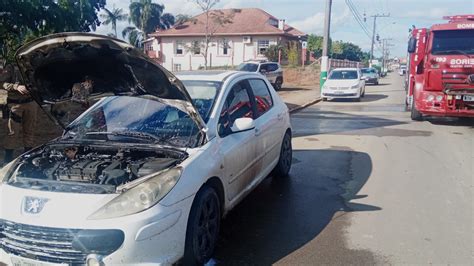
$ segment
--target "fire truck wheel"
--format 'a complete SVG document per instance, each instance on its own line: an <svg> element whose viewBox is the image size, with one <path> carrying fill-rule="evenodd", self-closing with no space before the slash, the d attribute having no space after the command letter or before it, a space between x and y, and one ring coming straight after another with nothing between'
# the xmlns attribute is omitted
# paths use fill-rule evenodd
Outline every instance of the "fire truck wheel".
<svg viewBox="0 0 474 266"><path fill-rule="evenodd" d="M411 119L415 121L421 121L422 119L422 115L416 108L414 103L415 101L415 99L412 100L411 113Z"/></svg>

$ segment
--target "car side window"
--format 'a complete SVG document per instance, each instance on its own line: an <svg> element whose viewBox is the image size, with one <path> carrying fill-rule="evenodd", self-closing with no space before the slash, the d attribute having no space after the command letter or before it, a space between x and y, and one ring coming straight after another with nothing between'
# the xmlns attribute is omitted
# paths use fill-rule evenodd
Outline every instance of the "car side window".
<svg viewBox="0 0 474 266"><path fill-rule="evenodd" d="M262 79L249 79L249 83L255 98L256 107L257 111L257 116L255 117L259 117L265 113L273 107L273 100L267 85Z"/></svg>
<svg viewBox="0 0 474 266"><path fill-rule="evenodd" d="M267 64L262 64L260 67L260 72L262 72L262 70L267 71L265 72L271 71L269 69L269 65Z"/></svg>
<svg viewBox="0 0 474 266"><path fill-rule="evenodd" d="M278 65L274 64L269 64L268 71L272 72L277 70L278 69Z"/></svg>
<svg viewBox="0 0 474 266"><path fill-rule="evenodd" d="M236 119L246 117L250 118L254 118L254 113L251 101L247 89L243 80L232 87L224 103L220 116L218 126L219 135L223 137L231 133L231 129Z"/></svg>

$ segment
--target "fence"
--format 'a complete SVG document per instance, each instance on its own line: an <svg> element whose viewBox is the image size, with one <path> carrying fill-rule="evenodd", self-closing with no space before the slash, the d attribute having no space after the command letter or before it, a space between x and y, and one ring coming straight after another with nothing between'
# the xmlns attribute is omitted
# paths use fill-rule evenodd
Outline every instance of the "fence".
<svg viewBox="0 0 474 266"><path fill-rule="evenodd" d="M363 67L363 64L361 62L357 61L352 61L344 59L345 60L337 59L329 59L329 67L328 71L329 71L335 68L358 68ZM318 58L313 64L319 64L320 66L321 58Z"/></svg>

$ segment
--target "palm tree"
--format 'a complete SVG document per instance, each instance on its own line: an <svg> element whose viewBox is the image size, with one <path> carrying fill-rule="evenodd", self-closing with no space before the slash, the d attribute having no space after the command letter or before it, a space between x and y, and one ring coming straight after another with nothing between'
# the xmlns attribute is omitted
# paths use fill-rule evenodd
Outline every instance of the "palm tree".
<svg viewBox="0 0 474 266"><path fill-rule="evenodd" d="M130 15L129 19L142 33L148 34L155 31L157 28L162 29L167 29L173 26L175 22L175 19L173 15L169 13L163 13L166 6L151 2L152 0L138 0L132 2L129 7L130 11Z"/></svg>
<svg viewBox="0 0 474 266"><path fill-rule="evenodd" d="M110 9L104 8L105 14L100 14L101 18L105 19L102 23L105 25L111 24L113 29L115 33L115 37L117 37L117 22L120 21L127 19L127 14L124 14L122 8L118 9L114 7L111 11Z"/></svg>
<svg viewBox="0 0 474 266"><path fill-rule="evenodd" d="M122 32L122 37L125 38L129 37L128 38L129 43L135 46L136 47L140 47L141 45L142 40L144 39L144 35L143 32L135 27L131 26L127 26L129 27L124 28Z"/></svg>

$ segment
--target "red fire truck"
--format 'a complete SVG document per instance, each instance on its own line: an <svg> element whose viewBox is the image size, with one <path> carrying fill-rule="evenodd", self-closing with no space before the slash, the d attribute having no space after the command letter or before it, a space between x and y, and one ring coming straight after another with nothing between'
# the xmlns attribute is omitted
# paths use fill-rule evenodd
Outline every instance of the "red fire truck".
<svg viewBox="0 0 474 266"><path fill-rule="evenodd" d="M429 29L424 28L412 30L408 46L408 65L406 85L407 91L406 105L411 109L411 119L416 120L421 120L423 115L461 117L474 117L474 15L445 16L447 23L434 25Z"/></svg>

